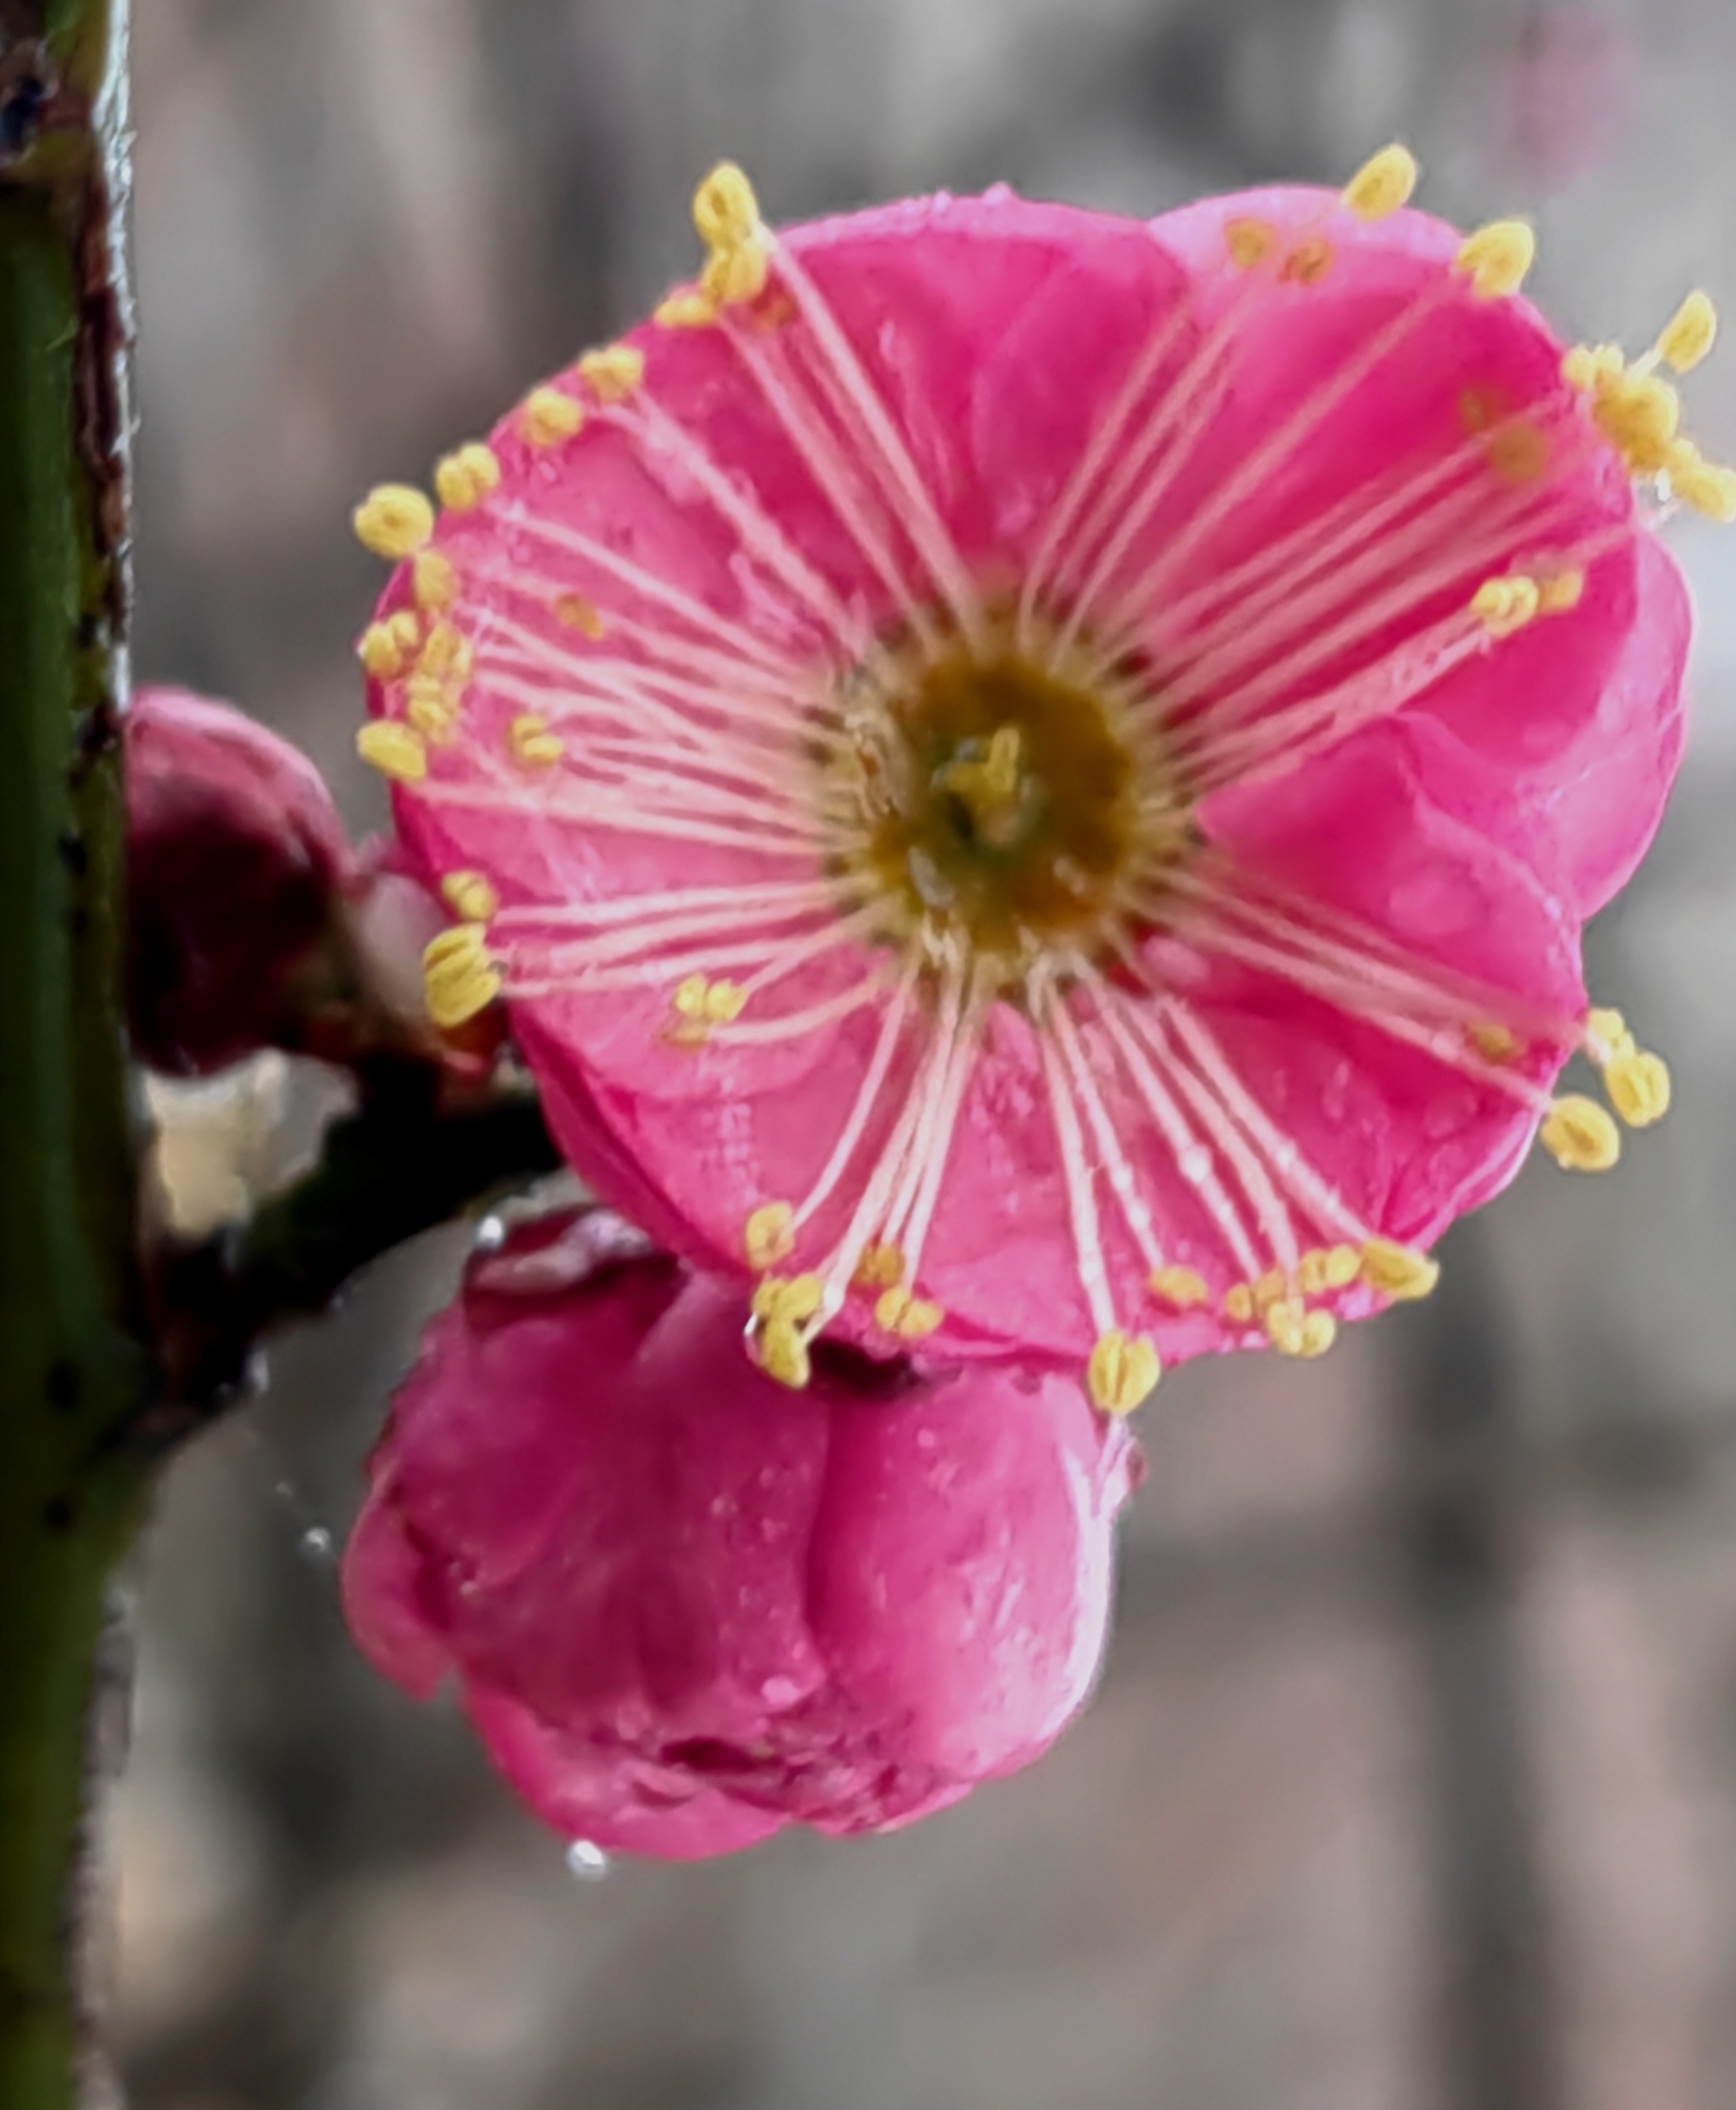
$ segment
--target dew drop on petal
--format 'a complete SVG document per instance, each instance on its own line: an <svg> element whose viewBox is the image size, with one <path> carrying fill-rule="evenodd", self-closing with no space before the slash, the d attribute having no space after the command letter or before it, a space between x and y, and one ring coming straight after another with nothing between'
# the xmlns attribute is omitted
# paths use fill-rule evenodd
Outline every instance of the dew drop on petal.
<svg viewBox="0 0 1736 2110"><path fill-rule="evenodd" d="M334 1551L334 1536L327 1527L315 1524L308 1528L301 1534L298 1543L301 1554L310 1562L322 1564L332 1559Z"/></svg>
<svg viewBox="0 0 1736 2110"><path fill-rule="evenodd" d="M1182 1150L1178 1159L1178 1168L1183 1178L1197 1186L1206 1180L1212 1169L1212 1154L1207 1146L1194 1143Z"/></svg>
<svg viewBox="0 0 1736 2110"><path fill-rule="evenodd" d="M474 1238L474 1250L485 1253L496 1252L504 1243L507 1234L505 1223L497 1215L491 1215L483 1218L478 1225Z"/></svg>
<svg viewBox="0 0 1736 2110"><path fill-rule="evenodd" d="M570 1842L565 1850L564 1859L569 1872L578 1881L588 1883L601 1882L610 1873L611 1863L608 1854L601 1847L591 1841L581 1839Z"/></svg>

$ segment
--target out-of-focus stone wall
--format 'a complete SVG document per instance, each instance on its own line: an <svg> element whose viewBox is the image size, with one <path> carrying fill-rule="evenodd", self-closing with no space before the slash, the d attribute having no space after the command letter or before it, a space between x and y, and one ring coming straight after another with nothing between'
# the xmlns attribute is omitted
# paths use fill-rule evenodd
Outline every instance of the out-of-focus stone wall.
<svg viewBox="0 0 1736 2110"><path fill-rule="evenodd" d="M1447 1249L1450 1296L1362 1331L1317 1365L1248 1360L1178 1373L1146 1416L1153 1472L1129 1527L1121 1621L1103 1693L1049 1761L907 1836L850 1847L789 1837L732 1863L579 1878L492 1782L453 1717L382 1688L347 1648L332 1563L387 1388L456 1271L462 1238L436 1237L377 1270L336 1322L274 1351L267 1398L179 1463L147 1551L138 1750L120 1802L120 2035L138 2110L1720 2110L1736 2098L1729 1995L1736 1967L1736 1116L1735 546L1682 536L1704 606L1694 749L1659 854L1593 940L1596 981L1674 1061L1678 1111L1602 1182L1539 1166ZM1542 230L1541 294L1571 326L1643 342L1691 281L1736 297L1736 16L1710 0L1587 7L1466 0L146 0L138 25L141 671L233 695L306 744L361 827L381 810L351 755L357 691L349 650L376 576L344 528L353 498L380 476L410 474L689 267L688 189L720 152L746 160L776 217L989 179L1133 211L1283 173L1334 179L1395 132L1416 143L1442 211L1529 210ZM1736 399L1718 363L1692 389L1707 445L1736 447Z"/></svg>

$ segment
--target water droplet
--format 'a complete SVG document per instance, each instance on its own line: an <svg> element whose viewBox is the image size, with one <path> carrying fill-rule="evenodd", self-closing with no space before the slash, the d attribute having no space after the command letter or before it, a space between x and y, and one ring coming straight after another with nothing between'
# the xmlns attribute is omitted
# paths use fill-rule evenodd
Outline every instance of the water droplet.
<svg viewBox="0 0 1736 2110"><path fill-rule="evenodd" d="M323 1562L329 1560L334 1552L334 1538L330 1530L323 1525L313 1525L301 1533L298 1546L303 1556L312 1561Z"/></svg>
<svg viewBox="0 0 1736 2110"><path fill-rule="evenodd" d="M491 1215L483 1218L477 1226L474 1239L474 1250L486 1253L496 1252L504 1245L507 1234L507 1228L503 1220L497 1215Z"/></svg>
<svg viewBox="0 0 1736 2110"><path fill-rule="evenodd" d="M594 1883L603 1880L610 1873L610 1858L603 1849L588 1840L575 1840L566 1847L564 1859L569 1873L582 1882Z"/></svg>
<svg viewBox="0 0 1736 2110"><path fill-rule="evenodd" d="M1194 1143L1185 1148L1179 1155L1178 1166L1183 1178L1197 1185L1203 1183L1212 1170L1212 1152L1203 1144Z"/></svg>

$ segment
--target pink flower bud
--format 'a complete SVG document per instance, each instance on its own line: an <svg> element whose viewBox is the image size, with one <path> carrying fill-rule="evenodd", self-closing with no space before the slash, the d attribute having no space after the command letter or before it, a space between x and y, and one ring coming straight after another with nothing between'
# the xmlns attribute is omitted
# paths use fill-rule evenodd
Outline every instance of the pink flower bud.
<svg viewBox="0 0 1736 2110"><path fill-rule="evenodd" d="M125 723L130 922L128 970L129 1019L136 1053L149 1066L176 1074L214 1071L262 1046L295 1038L296 985L330 926L335 899L351 856L342 823L322 778L304 754L231 706L171 688L145 687L136 693Z"/></svg>
<svg viewBox="0 0 1736 2110"><path fill-rule="evenodd" d="M655 1252L618 1217L593 1211L516 1232L501 1253L474 1262L461 1297L433 1323L371 1465L369 1496L346 1555L343 1588L351 1630L377 1669L419 1697L452 1677L495 1764L538 1815L567 1837L670 1859L696 1858L749 1845L795 1820L839 1835L907 1823L1038 1756L1081 1705L1095 1674L1108 1617L1113 1515L1129 1488L1135 1453L1122 1427L1095 1418L1075 1384L998 1370L943 1371L818 1343L810 1387L795 1392L762 1375L739 1351L748 1312L740 1293Z"/></svg>

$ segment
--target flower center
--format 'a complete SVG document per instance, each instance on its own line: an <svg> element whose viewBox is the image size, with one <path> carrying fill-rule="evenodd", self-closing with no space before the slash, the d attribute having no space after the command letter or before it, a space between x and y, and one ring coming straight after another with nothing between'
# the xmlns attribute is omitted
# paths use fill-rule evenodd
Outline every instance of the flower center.
<svg viewBox="0 0 1736 2110"><path fill-rule="evenodd" d="M1194 840L1189 797L1155 723L1151 703L1127 676L1093 677L1085 650L1058 654L1045 639L1018 637L1010 620L995 617L975 641L954 635L896 643L858 677L844 706L841 736L824 762L826 810L838 834L833 872L884 912L884 940L901 945L920 935L936 950L964 944L973 958L1012 980L1058 946L1095 956L1121 926L1149 917L1151 897Z"/></svg>

